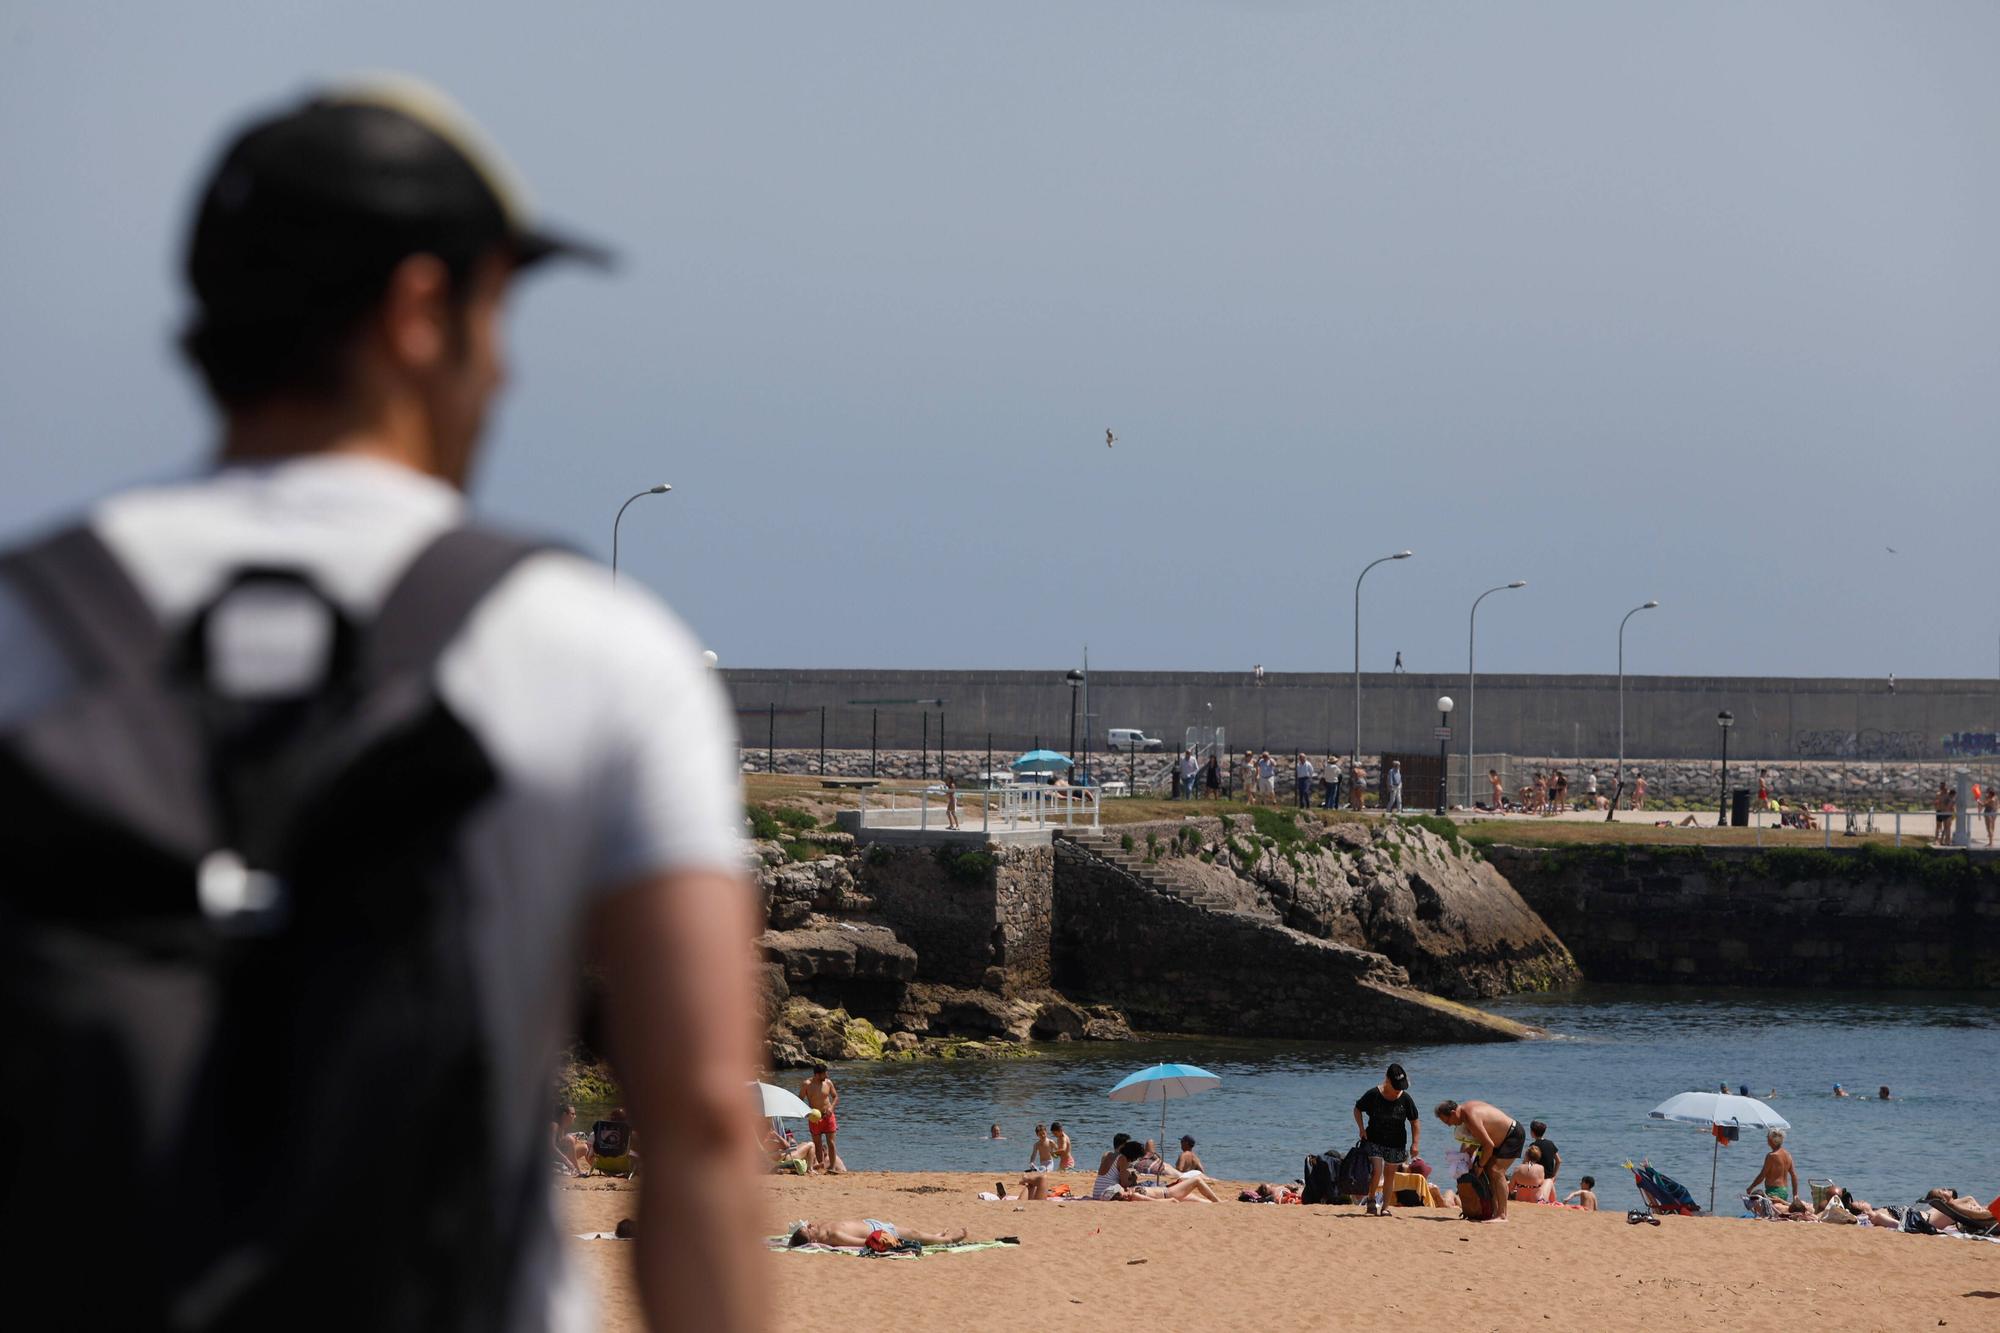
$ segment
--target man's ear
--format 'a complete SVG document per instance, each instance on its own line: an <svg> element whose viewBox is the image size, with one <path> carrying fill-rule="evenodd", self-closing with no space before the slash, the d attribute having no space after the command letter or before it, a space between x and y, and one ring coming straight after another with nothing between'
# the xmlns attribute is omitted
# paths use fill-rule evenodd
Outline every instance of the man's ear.
<svg viewBox="0 0 2000 1333"><path fill-rule="evenodd" d="M378 321L388 355L399 369L417 372L429 371L451 354L451 277L444 263L432 254L409 255L394 268L386 285Z"/></svg>

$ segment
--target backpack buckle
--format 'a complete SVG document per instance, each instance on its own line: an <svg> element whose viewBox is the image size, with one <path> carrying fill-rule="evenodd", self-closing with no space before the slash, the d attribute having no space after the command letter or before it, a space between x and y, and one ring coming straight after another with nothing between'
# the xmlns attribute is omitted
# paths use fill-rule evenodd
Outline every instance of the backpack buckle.
<svg viewBox="0 0 2000 1333"><path fill-rule="evenodd" d="M289 892L285 882L276 875L251 868L236 851L218 848L203 859L196 872L197 901L208 920L230 934L271 934L282 927L287 913Z"/></svg>

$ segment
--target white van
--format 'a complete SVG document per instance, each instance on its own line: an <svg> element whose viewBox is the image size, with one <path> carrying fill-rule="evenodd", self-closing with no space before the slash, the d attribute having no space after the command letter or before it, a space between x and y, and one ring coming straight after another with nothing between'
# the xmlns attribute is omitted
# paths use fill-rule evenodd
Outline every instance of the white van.
<svg viewBox="0 0 2000 1333"><path fill-rule="evenodd" d="M1145 736L1140 729L1128 728L1112 728L1109 732L1109 749L1114 752L1137 751L1160 751L1164 747L1160 739Z"/></svg>

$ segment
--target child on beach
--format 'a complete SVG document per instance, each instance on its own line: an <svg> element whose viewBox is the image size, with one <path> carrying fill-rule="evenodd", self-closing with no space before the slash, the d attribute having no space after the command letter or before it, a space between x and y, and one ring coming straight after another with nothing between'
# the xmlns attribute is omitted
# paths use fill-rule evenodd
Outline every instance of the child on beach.
<svg viewBox="0 0 2000 1333"><path fill-rule="evenodd" d="M1051 1141L1058 1160L1056 1169L1066 1171L1074 1169L1075 1165L1071 1140L1060 1122L1051 1122L1050 1127Z"/></svg>
<svg viewBox="0 0 2000 1333"><path fill-rule="evenodd" d="M1057 1155L1054 1144L1045 1125L1037 1124L1035 1128L1035 1138L1028 1170L1032 1172L1046 1172L1055 1169Z"/></svg>
<svg viewBox="0 0 2000 1333"><path fill-rule="evenodd" d="M1587 1211L1598 1211L1597 1199L1594 1190L1594 1177L1586 1175L1581 1178L1581 1188L1570 1193L1563 1201L1565 1205L1575 1205Z"/></svg>

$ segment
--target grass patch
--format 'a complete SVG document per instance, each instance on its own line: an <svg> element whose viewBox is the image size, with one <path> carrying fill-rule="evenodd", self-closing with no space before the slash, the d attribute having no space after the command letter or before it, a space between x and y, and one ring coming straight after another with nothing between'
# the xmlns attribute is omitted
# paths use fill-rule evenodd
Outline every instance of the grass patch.
<svg viewBox="0 0 2000 1333"><path fill-rule="evenodd" d="M751 836L757 840L780 841L784 839L785 829L767 808L759 805L746 805L746 813L749 823Z"/></svg>

